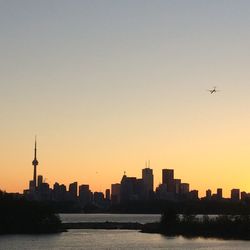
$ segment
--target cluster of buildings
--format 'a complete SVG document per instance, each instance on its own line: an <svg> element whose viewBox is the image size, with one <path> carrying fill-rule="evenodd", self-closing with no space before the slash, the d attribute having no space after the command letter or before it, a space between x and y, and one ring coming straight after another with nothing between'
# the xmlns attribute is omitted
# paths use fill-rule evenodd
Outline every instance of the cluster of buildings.
<svg viewBox="0 0 250 250"><path fill-rule="evenodd" d="M174 169L162 169L162 183L154 189L154 180L153 169L150 168L150 164L143 169L141 178L128 177L125 172L120 182L120 183L111 184L111 189L106 189L105 194L101 192L92 192L89 187L89 185L80 185L76 182L71 183L68 188L63 184L55 183L52 188L43 180L43 176L39 175L37 177L37 168L38 164L37 155L37 146L35 140L34 159L32 162L33 168L34 166L33 178L29 183L29 189L24 190L24 195L29 199L33 200L66 202L71 201L78 202L83 207L89 204L93 204L102 207L107 207L113 204L120 204L132 201L141 201L164 200L174 201L191 200L199 200L198 190L190 190L190 186L189 183L184 183L179 179L174 178ZM250 199L250 194L245 192L240 193L240 189L231 189L231 199L229 200L236 201ZM221 188L217 188L217 193L213 194L210 189L206 191L206 196L200 199L205 200L214 200L219 201L224 200Z"/></svg>
<svg viewBox="0 0 250 250"><path fill-rule="evenodd" d="M112 184L111 187L111 199L112 203L121 203L136 200L142 201L159 199L160 200L169 200L176 201L174 200L193 199L198 199L198 190L191 190L190 192L190 187L188 183L182 183L180 179L174 179L174 169L162 169L162 183L154 190L154 182L153 169L147 167L142 170L142 177L137 179L136 177L128 177L124 174L120 183Z"/></svg>
<svg viewBox="0 0 250 250"><path fill-rule="evenodd" d="M214 201L218 201L229 200L225 198L223 198L223 192L222 188L217 188L217 192L213 194L211 190L210 189L206 190L206 196L200 199L205 200ZM240 192L240 189L232 189L231 191L231 195L230 200L236 202L242 200L242 201L249 200L250 200L250 193L242 192Z"/></svg>

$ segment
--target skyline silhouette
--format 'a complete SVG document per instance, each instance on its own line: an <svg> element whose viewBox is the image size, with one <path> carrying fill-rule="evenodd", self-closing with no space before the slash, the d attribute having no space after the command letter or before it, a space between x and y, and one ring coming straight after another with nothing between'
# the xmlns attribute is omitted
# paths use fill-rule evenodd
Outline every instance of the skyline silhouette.
<svg viewBox="0 0 250 250"><path fill-rule="evenodd" d="M57 182L54 183L53 188L50 188L50 184L46 182L46 179L40 174L37 175L37 166L39 163L37 159L37 137L35 137L34 152L34 158L32 162L33 168L33 177L29 182L29 187L23 191L24 196L31 200L44 200L67 201L75 201L78 197L85 206L93 200L102 204L107 201L111 202L113 204L127 202L131 200L137 200L142 201L153 200L157 199L162 200L176 201L187 200L195 200L204 199L210 201L221 201L226 198L223 194L223 189L218 187L216 193L213 193L211 189L206 189L206 194L203 198L199 194L199 190L190 188L190 184L180 179L176 179L174 173L174 169L162 169L162 180L160 184L156 186L154 184L154 178L153 169L150 168L150 160L145 161L145 167L142 171L141 178L135 177L128 177L125 170L121 180L111 184L105 189L105 193L95 190L91 190L88 181L84 184L79 184L79 191L78 188L78 182L77 180L69 184L68 190L64 183L60 184ZM231 201L237 201L244 200L250 198L250 194L235 187L231 189Z"/></svg>

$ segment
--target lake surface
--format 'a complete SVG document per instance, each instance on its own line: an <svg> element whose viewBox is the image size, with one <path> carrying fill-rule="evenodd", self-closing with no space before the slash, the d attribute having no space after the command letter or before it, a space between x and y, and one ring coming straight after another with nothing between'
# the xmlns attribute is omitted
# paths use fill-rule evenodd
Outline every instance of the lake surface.
<svg viewBox="0 0 250 250"><path fill-rule="evenodd" d="M144 234L137 231L125 230L69 230L68 232L51 235L22 235L0 236L0 250L16 250L14 249L22 250L52 250L57 249L64 250L79 249L92 250L103 249L116 250L120 249L123 250L134 249L138 250L149 249L195 249L209 250L216 249L221 250L250 249L250 242L242 241L228 241L212 239L194 238L196 239L188 239L181 237L167 237L156 234Z"/></svg>
<svg viewBox="0 0 250 250"><path fill-rule="evenodd" d="M161 215L159 214L60 214L60 219L61 217L62 222L68 223L85 222L107 222L105 221L112 222L137 222L143 224L147 223L160 221L160 219Z"/></svg>
<svg viewBox="0 0 250 250"><path fill-rule="evenodd" d="M66 223L87 222L107 222L105 221L112 222L137 222L142 224L154 222L159 222L162 215L158 214L60 214L60 219L61 217L62 222ZM202 219L204 215L196 215L196 217ZM219 215L209 215L210 219L215 217ZM182 215L180 215L180 218L182 218Z"/></svg>
<svg viewBox="0 0 250 250"><path fill-rule="evenodd" d="M4 235L0 236L0 250L51 250L69 250L74 249L97 250L101 249L114 250L137 249L141 250L148 249L176 249L184 250L193 249L210 250L214 249L223 250L250 249L250 241L240 241L197 238L189 239L182 237L168 237L157 234L145 234L135 230L102 230L79 229L75 230L70 230L67 232L57 234L41 235ZM61 214L60 216L63 222L103 222L107 221L114 222L135 222L144 223L157 221L160 219L160 215L125 214Z"/></svg>

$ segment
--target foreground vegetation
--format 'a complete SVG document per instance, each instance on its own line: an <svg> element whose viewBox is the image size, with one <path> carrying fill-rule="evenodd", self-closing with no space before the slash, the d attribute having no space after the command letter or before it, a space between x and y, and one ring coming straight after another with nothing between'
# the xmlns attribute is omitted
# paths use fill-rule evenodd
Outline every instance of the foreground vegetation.
<svg viewBox="0 0 250 250"><path fill-rule="evenodd" d="M159 233L170 236L177 236L181 235L187 237L210 237L228 239L239 239L250 240L250 215L222 215L217 217L211 218L207 216L203 216L203 218L199 219L193 215L188 214L184 214L181 219L176 213L172 211L167 212L163 213L160 223L149 223L143 226L142 232L153 233Z"/></svg>
<svg viewBox="0 0 250 250"><path fill-rule="evenodd" d="M23 199L14 199L11 195L0 192L0 234L21 233L28 233L32 234L41 233L54 233L62 231L61 221L57 215L53 212L51 208L47 206L40 203L35 202L27 201Z"/></svg>

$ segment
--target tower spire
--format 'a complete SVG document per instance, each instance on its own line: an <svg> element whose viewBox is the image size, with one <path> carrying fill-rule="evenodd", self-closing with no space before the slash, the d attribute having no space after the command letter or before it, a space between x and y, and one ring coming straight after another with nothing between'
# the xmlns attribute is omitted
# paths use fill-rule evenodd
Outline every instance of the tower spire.
<svg viewBox="0 0 250 250"><path fill-rule="evenodd" d="M37 159L37 140L35 135L35 141L34 156L34 160L32 162L33 167L34 165L33 180L33 184L36 189L37 183L37 166L39 163Z"/></svg>
<svg viewBox="0 0 250 250"><path fill-rule="evenodd" d="M36 159L37 151L37 137L35 135L35 142L34 155L34 159Z"/></svg>

